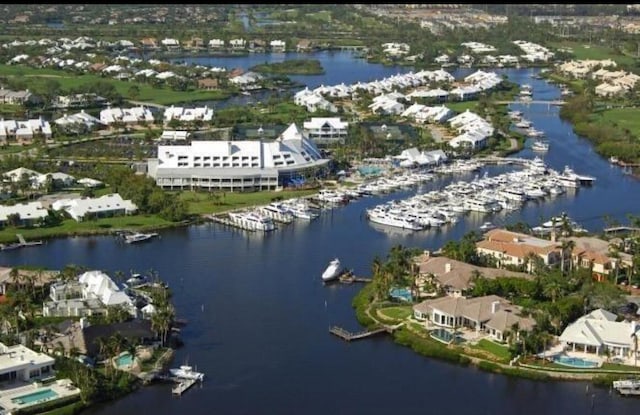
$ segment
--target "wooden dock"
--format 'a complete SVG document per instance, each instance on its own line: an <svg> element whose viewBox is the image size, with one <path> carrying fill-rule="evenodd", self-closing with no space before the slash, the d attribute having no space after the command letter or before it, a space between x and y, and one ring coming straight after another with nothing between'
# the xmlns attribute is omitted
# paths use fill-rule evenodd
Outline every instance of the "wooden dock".
<svg viewBox="0 0 640 415"><path fill-rule="evenodd" d="M387 333L392 331L387 327L383 327L378 329L372 330L367 330L359 332L353 333L346 330L340 327L336 326L329 327L329 332L346 341L352 341L366 338L383 333Z"/></svg>
<svg viewBox="0 0 640 415"><path fill-rule="evenodd" d="M194 379L181 379L172 389L172 394L175 395L181 395L187 390L194 385L197 381Z"/></svg>
<svg viewBox="0 0 640 415"><path fill-rule="evenodd" d="M372 281L372 280L373 279L369 278L358 277L353 274L353 272L348 272L341 275L339 276L338 280L339 282L344 284L361 283L368 283Z"/></svg>

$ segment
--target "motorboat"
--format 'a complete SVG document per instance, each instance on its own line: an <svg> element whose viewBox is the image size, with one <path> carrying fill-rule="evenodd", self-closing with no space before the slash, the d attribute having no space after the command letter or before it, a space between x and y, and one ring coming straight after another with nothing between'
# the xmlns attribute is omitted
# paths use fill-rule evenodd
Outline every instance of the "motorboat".
<svg viewBox="0 0 640 415"><path fill-rule="evenodd" d="M143 241L147 241L159 235L156 233L143 233L138 232L130 234L124 236L125 240L125 242L129 244L143 242Z"/></svg>
<svg viewBox="0 0 640 415"><path fill-rule="evenodd" d="M277 229L272 218L265 216L253 211L242 213L240 212L236 213L232 212L228 215L234 223L243 229L268 232Z"/></svg>
<svg viewBox="0 0 640 415"><path fill-rule="evenodd" d="M532 150L537 151L548 151L549 149L549 143L545 141L540 140L536 140L531 146Z"/></svg>
<svg viewBox="0 0 640 415"><path fill-rule="evenodd" d="M204 373L194 371L193 367L188 365L182 365L178 368L172 368L169 370L171 375L179 379L190 379L200 381L204 380Z"/></svg>
<svg viewBox="0 0 640 415"><path fill-rule="evenodd" d="M617 390L621 395L640 395L640 379L620 379L622 380L617 380L612 383L613 388Z"/></svg>
<svg viewBox="0 0 640 415"><path fill-rule="evenodd" d="M479 228L480 231L486 232L488 231L496 228L496 226L490 222L484 222Z"/></svg>
<svg viewBox="0 0 640 415"><path fill-rule="evenodd" d="M334 260L330 261L329 265L325 270L322 275L322 279L324 282L333 280L339 277L342 272L342 267L339 259L335 258Z"/></svg>

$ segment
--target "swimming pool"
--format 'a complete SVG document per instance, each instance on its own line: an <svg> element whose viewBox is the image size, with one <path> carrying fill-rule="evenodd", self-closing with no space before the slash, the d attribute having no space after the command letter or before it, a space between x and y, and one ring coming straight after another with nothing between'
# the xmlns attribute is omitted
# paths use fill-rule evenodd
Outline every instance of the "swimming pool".
<svg viewBox="0 0 640 415"><path fill-rule="evenodd" d="M362 175L378 175L382 173L383 169L379 167L375 166L362 166L358 168L359 173Z"/></svg>
<svg viewBox="0 0 640 415"><path fill-rule="evenodd" d="M599 367L599 362L592 361L585 359L576 357L572 357L565 355L557 355L553 357L553 361L556 363L567 366L578 368L595 368Z"/></svg>
<svg viewBox="0 0 640 415"><path fill-rule="evenodd" d="M448 330L443 328L438 328L430 331L430 336L435 339L441 342L448 344L452 342L456 343L460 343L462 340L460 336L456 335Z"/></svg>
<svg viewBox="0 0 640 415"><path fill-rule="evenodd" d="M393 298L401 300L407 302L411 302L412 300L412 296L410 290L406 288L394 288L389 291L389 295Z"/></svg>
<svg viewBox="0 0 640 415"><path fill-rule="evenodd" d="M119 367L125 366L129 366L133 364L133 357L130 353L126 353L119 356L115 359L116 365Z"/></svg>
<svg viewBox="0 0 640 415"><path fill-rule="evenodd" d="M58 397L57 393L50 389L42 389L35 392L17 397L11 399L12 403L20 405L24 405L31 404L41 401L47 401Z"/></svg>

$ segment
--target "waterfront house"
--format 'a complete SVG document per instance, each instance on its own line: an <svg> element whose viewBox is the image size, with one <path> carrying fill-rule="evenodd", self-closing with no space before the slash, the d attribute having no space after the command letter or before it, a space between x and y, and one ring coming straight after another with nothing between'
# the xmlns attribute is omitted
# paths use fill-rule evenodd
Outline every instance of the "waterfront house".
<svg viewBox="0 0 640 415"><path fill-rule="evenodd" d="M286 49L286 42L276 39L277 40L272 40L270 43L270 47L273 52L284 52Z"/></svg>
<svg viewBox="0 0 640 415"><path fill-rule="evenodd" d="M236 50L239 49L244 49L246 45L246 40L242 38L238 38L236 39L231 39L229 42L230 45L232 49Z"/></svg>
<svg viewBox="0 0 640 415"><path fill-rule="evenodd" d="M535 322L532 318L523 316L521 307L512 304L504 298L494 295L471 298L445 296L440 298L426 300L413 306L413 315L416 320L424 321L426 325L433 325L439 327L453 329L468 329L474 331L478 337L484 333L494 340L503 342L507 340L509 332L517 326L519 330L530 331L535 326Z"/></svg>
<svg viewBox="0 0 640 415"><path fill-rule="evenodd" d="M439 56L434 59L434 62L438 64L445 64L449 63L450 59L448 55L444 54Z"/></svg>
<svg viewBox="0 0 640 415"><path fill-rule="evenodd" d="M208 43L208 47L212 49L219 49L224 48L225 44L225 41L221 39L210 39Z"/></svg>
<svg viewBox="0 0 640 415"><path fill-rule="evenodd" d="M565 350L584 352L600 356L607 355L624 359L634 357L635 339L639 334L640 325L635 321L617 321L617 315L603 309L596 309L578 319L567 326L560 336L559 339Z"/></svg>
<svg viewBox="0 0 640 415"><path fill-rule="evenodd" d="M48 210L44 208L41 202L35 201L37 202L19 203L12 205L0 205L0 226L4 227L9 224L11 216L17 215L18 224L21 226L34 226L40 224L49 214Z"/></svg>
<svg viewBox="0 0 640 415"><path fill-rule="evenodd" d="M198 79L198 87L199 89L210 90L214 90L219 88L219 83L218 79L214 78L205 78L201 79Z"/></svg>
<svg viewBox="0 0 640 415"><path fill-rule="evenodd" d="M309 121L305 121L303 125L304 131L310 139L314 141L317 144L326 144L338 142L343 143L348 133L348 123L337 117L325 118L314 118Z"/></svg>
<svg viewBox="0 0 640 415"><path fill-rule="evenodd" d="M260 87L259 83L264 79L264 76L255 72L250 71L237 76L233 76L231 73L228 81L242 89L256 89Z"/></svg>
<svg viewBox="0 0 640 415"><path fill-rule="evenodd" d="M137 310L132 299L106 274L101 271L94 270L83 273L75 281L64 282L60 281L51 285L49 294L51 301L43 303L43 316L73 316L77 317L103 314L107 314L110 307L119 306L124 308L133 316L137 316Z"/></svg>
<svg viewBox="0 0 640 415"><path fill-rule="evenodd" d="M594 278L599 281L607 279L612 273L616 274L622 269L632 267L633 259L630 254L623 252L618 252L608 241L593 237L588 237L574 237L560 238L559 242L568 241L573 242L573 247L571 251L571 263L573 267L591 269Z"/></svg>
<svg viewBox="0 0 640 415"><path fill-rule="evenodd" d="M296 47L296 51L299 52L307 52L311 51L312 47L312 42L308 39L300 39L297 44Z"/></svg>
<svg viewBox="0 0 640 415"><path fill-rule="evenodd" d="M54 364L55 360L51 357L43 353L36 352L20 344L10 346L0 343L0 382L4 384L17 380L23 382L21 386L25 386L25 383L44 378L50 378L55 375L54 370ZM8 394L8 391L3 391L3 394Z"/></svg>
<svg viewBox="0 0 640 415"><path fill-rule="evenodd" d="M155 179L158 186L167 189L192 189L236 191L273 190L288 186L293 179L322 177L327 173L329 160L324 158L315 145L295 124L291 124L279 137L274 140L194 141L185 145L158 145L158 159L148 159L148 174Z"/></svg>
<svg viewBox="0 0 640 415"><path fill-rule="evenodd" d="M161 45L169 50L174 50L180 48L180 42L176 39L170 38L166 38L160 41Z"/></svg>
<svg viewBox="0 0 640 415"><path fill-rule="evenodd" d="M526 266L528 271L532 270L533 264L527 260L530 255L535 255L542 259L545 265L558 265L561 261L560 244L556 242L538 238L525 234L513 232L502 229L493 229L485 234L483 240L476 243L476 247L478 254L491 256L496 259L496 264L499 269L508 265L517 266Z"/></svg>
<svg viewBox="0 0 640 415"><path fill-rule="evenodd" d="M403 150L399 156L393 156L393 160L399 161L400 167L414 167L418 166L422 167L427 166L435 166L440 164L448 159L446 155L442 150L424 151L420 151L415 147Z"/></svg>
<svg viewBox="0 0 640 415"><path fill-rule="evenodd" d="M55 210L63 210L67 212L69 216L79 222L92 218L108 217L134 214L137 210L137 206L130 200L123 200L119 193L108 194L95 198L61 199L54 202L51 207Z"/></svg>
<svg viewBox="0 0 640 415"><path fill-rule="evenodd" d="M452 297L461 297L466 295L473 287L473 280L476 275L491 279L503 277L510 277L528 279L533 278L530 274L477 266L443 256L431 256L427 250L425 253L414 259L414 261L418 275L425 278L448 295Z"/></svg>

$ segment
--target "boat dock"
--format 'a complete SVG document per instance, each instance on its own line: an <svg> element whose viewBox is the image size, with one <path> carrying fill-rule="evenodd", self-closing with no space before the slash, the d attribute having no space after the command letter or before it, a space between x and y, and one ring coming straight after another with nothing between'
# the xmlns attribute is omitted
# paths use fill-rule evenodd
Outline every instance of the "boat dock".
<svg viewBox="0 0 640 415"><path fill-rule="evenodd" d="M181 379L172 389L172 394L180 396L197 382L195 379Z"/></svg>
<svg viewBox="0 0 640 415"><path fill-rule="evenodd" d="M0 244L0 250L9 250L21 248L25 247L38 246L43 244L43 241L39 240L40 241L26 241L22 234L16 234L18 241L17 243L4 244Z"/></svg>
<svg viewBox="0 0 640 415"><path fill-rule="evenodd" d="M329 332L346 341L352 341L367 338L379 334L392 332L393 329L387 327L383 327L378 329L372 330L367 330L359 332L354 333L347 331L347 330L337 326L333 326L329 328Z"/></svg>
<svg viewBox="0 0 640 415"><path fill-rule="evenodd" d="M339 276L338 280L339 282L344 284L361 283L368 283L372 281L372 279L371 278L367 278L359 277L355 276L352 271L349 271Z"/></svg>

